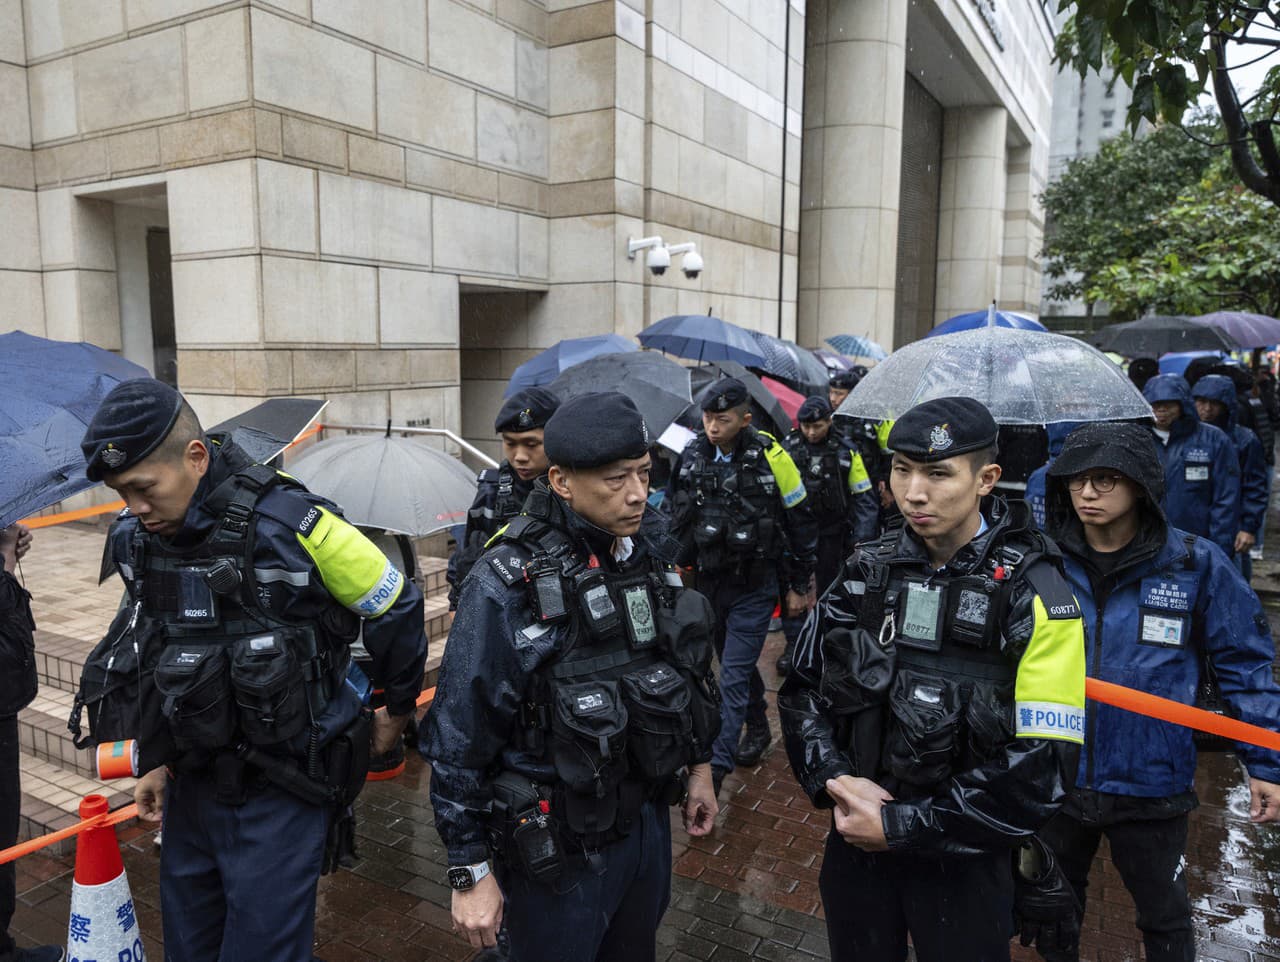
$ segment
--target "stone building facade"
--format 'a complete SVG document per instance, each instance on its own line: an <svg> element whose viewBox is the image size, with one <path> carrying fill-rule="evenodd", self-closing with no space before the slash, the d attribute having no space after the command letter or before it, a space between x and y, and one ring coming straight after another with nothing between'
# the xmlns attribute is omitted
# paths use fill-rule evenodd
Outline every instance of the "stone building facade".
<svg viewBox="0 0 1280 962"><path fill-rule="evenodd" d="M1034 202L1048 159L1051 25L1039 0L380 0L0 0L0 326L117 349L187 390L205 420L219 420L271 395L327 396L330 420L431 424L491 443L491 419L507 376L518 363L563 337L613 331L629 336L668 313L712 313L813 346L834 332L866 333L888 345L906 342L947 314L998 299L1003 307L1036 309L1040 221ZM659 278L626 254L629 237L696 242L706 270L691 280L676 265Z"/></svg>

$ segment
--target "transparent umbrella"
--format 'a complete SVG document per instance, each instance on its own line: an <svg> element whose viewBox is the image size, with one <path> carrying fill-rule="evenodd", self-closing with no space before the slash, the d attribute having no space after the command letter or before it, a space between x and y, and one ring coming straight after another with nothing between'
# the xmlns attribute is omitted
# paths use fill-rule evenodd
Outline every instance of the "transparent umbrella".
<svg viewBox="0 0 1280 962"><path fill-rule="evenodd" d="M880 420L894 420L917 403L944 396L967 396L985 403L999 424L1045 424L1067 421L1117 420L1152 417L1150 406L1117 365L1095 348L1069 337L1045 332L989 327L924 339L897 350L862 379L836 412L840 415Z"/></svg>

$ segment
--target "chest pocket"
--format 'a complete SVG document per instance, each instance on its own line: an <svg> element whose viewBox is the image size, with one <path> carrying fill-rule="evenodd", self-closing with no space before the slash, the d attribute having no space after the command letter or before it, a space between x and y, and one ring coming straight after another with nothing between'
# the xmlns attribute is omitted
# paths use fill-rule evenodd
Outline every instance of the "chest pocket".
<svg viewBox="0 0 1280 962"><path fill-rule="evenodd" d="M1146 578L1141 581L1139 591L1139 616L1138 643L1149 646L1180 649L1190 644L1191 614L1194 609L1198 593L1198 576L1188 573L1164 578Z"/></svg>

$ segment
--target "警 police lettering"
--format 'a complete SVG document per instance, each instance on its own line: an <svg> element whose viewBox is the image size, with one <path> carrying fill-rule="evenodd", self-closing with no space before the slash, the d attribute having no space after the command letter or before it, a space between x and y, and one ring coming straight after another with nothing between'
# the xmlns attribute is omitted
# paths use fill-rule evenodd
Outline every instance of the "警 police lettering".
<svg viewBox="0 0 1280 962"><path fill-rule="evenodd" d="M394 603L402 588L403 576L395 566L388 562L379 581L355 606L361 614L370 617L378 616Z"/></svg>
<svg viewBox="0 0 1280 962"><path fill-rule="evenodd" d="M1016 707L1017 737L1047 737L1083 743L1085 715L1083 708L1059 703L1039 702L1018 702Z"/></svg>

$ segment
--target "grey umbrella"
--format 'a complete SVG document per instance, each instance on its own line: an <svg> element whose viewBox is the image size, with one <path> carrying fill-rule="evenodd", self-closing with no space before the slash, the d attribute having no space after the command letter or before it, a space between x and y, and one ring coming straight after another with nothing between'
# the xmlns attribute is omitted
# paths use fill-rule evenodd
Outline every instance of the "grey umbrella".
<svg viewBox="0 0 1280 962"><path fill-rule="evenodd" d="M315 492L339 504L351 523L419 537L463 521L477 491L475 474L457 459L419 439L370 434L360 434L326 440L314 445L289 463L287 470Z"/></svg>
<svg viewBox="0 0 1280 962"><path fill-rule="evenodd" d="M1097 331L1090 340L1099 348L1131 358L1144 356L1158 357L1163 353L1205 350L1231 351L1242 347L1231 336L1213 323L1180 315L1152 315L1133 321L1110 325Z"/></svg>
<svg viewBox="0 0 1280 962"><path fill-rule="evenodd" d="M919 340L895 351L863 378L837 410L837 414L881 421L895 419L920 402L945 396L967 396L983 402L1000 424L1045 424L1069 421L1121 420L1152 417L1150 406L1117 365L1096 349L1076 339L1046 332L989 327Z"/></svg>
<svg viewBox="0 0 1280 962"><path fill-rule="evenodd" d="M678 417L691 401L689 369L655 352L629 352L599 355L566 368L547 388L563 400L588 393L617 391L629 397L642 415L650 432L656 438Z"/></svg>
<svg viewBox="0 0 1280 962"><path fill-rule="evenodd" d="M826 393L829 376L825 364L810 352L799 347L793 342L758 331L749 331L750 335L756 342L765 358L765 363L760 367L764 372L776 378L787 382L802 394Z"/></svg>

